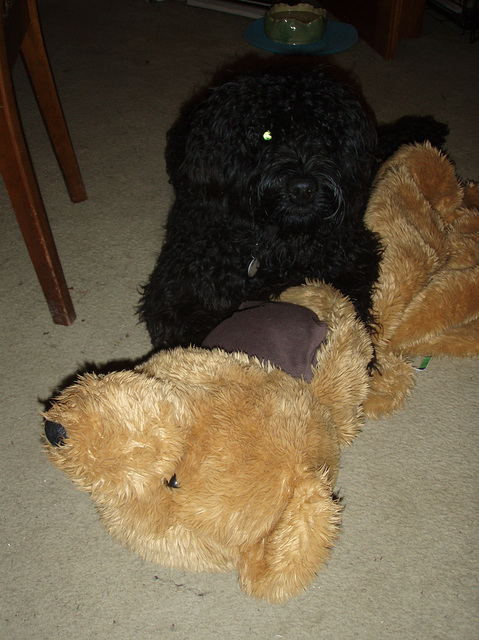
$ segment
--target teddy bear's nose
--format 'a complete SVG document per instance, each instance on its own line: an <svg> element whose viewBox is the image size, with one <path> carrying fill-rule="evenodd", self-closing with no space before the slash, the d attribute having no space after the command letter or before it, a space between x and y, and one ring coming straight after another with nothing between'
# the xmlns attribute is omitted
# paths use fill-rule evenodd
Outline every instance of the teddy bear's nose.
<svg viewBox="0 0 479 640"><path fill-rule="evenodd" d="M61 446L64 442L67 437L66 431L62 425L59 423L47 420L46 419L44 428L46 437L53 446Z"/></svg>

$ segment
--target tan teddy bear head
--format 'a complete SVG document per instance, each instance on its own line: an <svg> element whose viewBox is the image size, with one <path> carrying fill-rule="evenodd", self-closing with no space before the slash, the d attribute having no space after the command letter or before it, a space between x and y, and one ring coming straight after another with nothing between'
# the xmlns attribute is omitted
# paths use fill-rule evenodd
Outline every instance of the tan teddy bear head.
<svg viewBox="0 0 479 640"><path fill-rule="evenodd" d="M238 568L242 587L249 593L275 602L290 596L308 584L325 558L336 534L339 510L331 492L339 464L338 433L326 408L315 400L307 383L242 356L197 349L181 349L158 355L136 370L111 373L103 376L85 375L63 393L44 417L50 460L69 475L78 486L90 493L110 533L151 561L190 569L224 571Z"/></svg>

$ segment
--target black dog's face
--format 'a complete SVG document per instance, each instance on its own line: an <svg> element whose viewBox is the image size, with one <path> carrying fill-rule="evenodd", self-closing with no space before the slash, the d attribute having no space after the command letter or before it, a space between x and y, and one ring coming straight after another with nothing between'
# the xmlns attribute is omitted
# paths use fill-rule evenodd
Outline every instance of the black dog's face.
<svg viewBox="0 0 479 640"><path fill-rule="evenodd" d="M306 226L320 217L336 226L345 216L352 215L362 207L364 194L371 178L376 130L348 88L318 73L304 75L267 73L244 75L213 89L170 130L166 155L168 172L178 196L199 203L225 201L228 211L263 224L267 222L281 227Z"/></svg>

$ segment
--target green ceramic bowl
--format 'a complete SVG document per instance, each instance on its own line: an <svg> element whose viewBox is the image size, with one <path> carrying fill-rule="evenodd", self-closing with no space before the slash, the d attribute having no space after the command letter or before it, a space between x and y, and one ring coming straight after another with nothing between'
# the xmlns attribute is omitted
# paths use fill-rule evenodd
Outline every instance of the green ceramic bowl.
<svg viewBox="0 0 479 640"><path fill-rule="evenodd" d="M298 4L293 6L281 3L272 6L266 13L264 19L264 27L265 35L272 40L286 44L309 44L317 41L325 36L327 23L325 9L317 8L312 5L305 3Z"/></svg>

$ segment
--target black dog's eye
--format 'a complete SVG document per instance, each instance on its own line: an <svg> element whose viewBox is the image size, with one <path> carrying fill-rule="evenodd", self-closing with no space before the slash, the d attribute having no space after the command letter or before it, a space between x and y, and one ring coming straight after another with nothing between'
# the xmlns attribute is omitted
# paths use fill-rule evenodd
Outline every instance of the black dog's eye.
<svg viewBox="0 0 479 640"><path fill-rule="evenodd" d="M174 474L167 483L166 483L168 487L173 488L179 488L179 483L177 479L176 474Z"/></svg>
<svg viewBox="0 0 479 640"><path fill-rule="evenodd" d="M270 130L268 130L263 133L263 139L266 141L268 141L272 140L272 134Z"/></svg>

